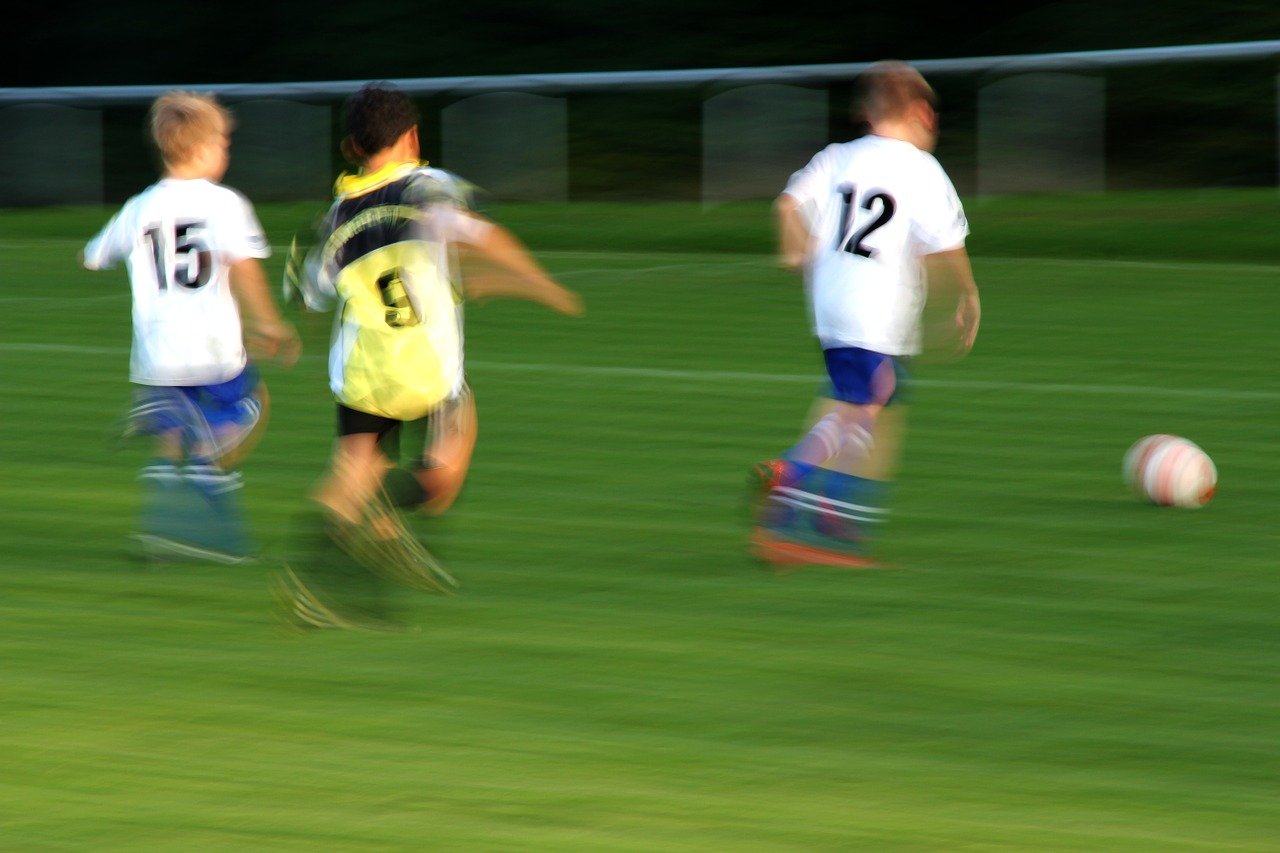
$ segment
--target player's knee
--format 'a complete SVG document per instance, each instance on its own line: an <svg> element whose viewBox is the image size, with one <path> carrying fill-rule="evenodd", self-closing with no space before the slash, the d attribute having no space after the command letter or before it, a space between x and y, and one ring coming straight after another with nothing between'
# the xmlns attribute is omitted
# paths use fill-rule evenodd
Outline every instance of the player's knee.
<svg viewBox="0 0 1280 853"><path fill-rule="evenodd" d="M424 482L425 489L429 496L422 510L430 515L441 515L454 503L461 491L465 481L468 468L464 465L436 465L438 466L425 468L420 475Z"/></svg>

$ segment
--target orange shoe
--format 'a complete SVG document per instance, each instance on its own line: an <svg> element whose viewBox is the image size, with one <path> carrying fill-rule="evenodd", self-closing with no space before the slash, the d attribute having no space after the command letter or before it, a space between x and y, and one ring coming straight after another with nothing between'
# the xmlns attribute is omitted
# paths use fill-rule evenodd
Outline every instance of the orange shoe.
<svg viewBox="0 0 1280 853"><path fill-rule="evenodd" d="M757 463L753 468L751 474L751 481L759 492L767 492L772 489L784 485L789 485L792 478L789 464L784 459L772 459Z"/></svg>
<svg viewBox="0 0 1280 853"><path fill-rule="evenodd" d="M793 478L788 463L781 459L773 459L756 463L752 468L748 478L748 509L751 521L755 523L760 523L771 493L779 487L790 484Z"/></svg>
<svg viewBox="0 0 1280 853"><path fill-rule="evenodd" d="M795 568L806 565L817 566L827 566L854 569L884 568L869 558L796 542L778 536L758 526L754 531L751 542L753 555L779 568Z"/></svg>

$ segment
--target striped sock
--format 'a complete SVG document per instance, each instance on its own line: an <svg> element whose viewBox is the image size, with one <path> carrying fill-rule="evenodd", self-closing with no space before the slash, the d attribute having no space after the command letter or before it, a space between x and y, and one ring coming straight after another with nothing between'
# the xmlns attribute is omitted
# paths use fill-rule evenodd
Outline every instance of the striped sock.
<svg viewBox="0 0 1280 853"><path fill-rule="evenodd" d="M138 479L145 481L176 481L179 474L177 465L172 461L161 457L153 460L139 470Z"/></svg>
<svg viewBox="0 0 1280 853"><path fill-rule="evenodd" d="M243 477L239 471L226 471L216 466L205 464L188 464L182 468L182 475L200 491L206 494L225 494L243 488Z"/></svg>
<svg viewBox="0 0 1280 853"><path fill-rule="evenodd" d="M861 423L846 430L838 413L832 412L821 418L797 444L783 455L792 464L807 465L805 472L816 466L820 466L834 458L850 445L857 447L860 457L869 454L873 445L873 436Z"/></svg>

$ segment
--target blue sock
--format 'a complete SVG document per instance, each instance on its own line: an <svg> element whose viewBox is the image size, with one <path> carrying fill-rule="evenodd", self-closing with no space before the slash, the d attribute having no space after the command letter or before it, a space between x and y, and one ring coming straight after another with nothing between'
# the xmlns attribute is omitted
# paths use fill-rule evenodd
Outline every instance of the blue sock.
<svg viewBox="0 0 1280 853"><path fill-rule="evenodd" d="M216 550L237 554L249 554L254 548L241 503L240 492L243 485L243 478L239 471L227 471L210 464L198 464L194 458L182 471L182 479L197 504L190 509L194 527L189 537L198 544Z"/></svg>

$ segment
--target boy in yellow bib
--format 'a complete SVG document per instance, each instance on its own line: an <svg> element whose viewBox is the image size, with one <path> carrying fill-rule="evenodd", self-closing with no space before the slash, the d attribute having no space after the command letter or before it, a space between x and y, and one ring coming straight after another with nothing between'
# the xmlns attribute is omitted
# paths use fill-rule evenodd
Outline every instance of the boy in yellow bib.
<svg viewBox="0 0 1280 853"><path fill-rule="evenodd" d="M360 170L339 179L316 246L285 281L300 292L309 309L335 311L329 359L330 386L337 404L338 440L327 476L314 493L341 545L355 537L376 540L363 551L379 552L376 537L390 534L378 525L397 523L387 506L420 507L438 515L451 504L465 478L475 438L475 414L463 367L463 299L509 296L534 300L571 317L583 313L580 297L553 281L509 230L469 209L469 187L454 174L421 163L417 109L404 93L386 83L368 83L348 100L344 153ZM429 423L427 445L403 467L393 464L405 425ZM472 254L504 274L466 279L457 274L459 253ZM379 569L376 553L369 568ZM443 572L436 580L452 580Z"/></svg>

